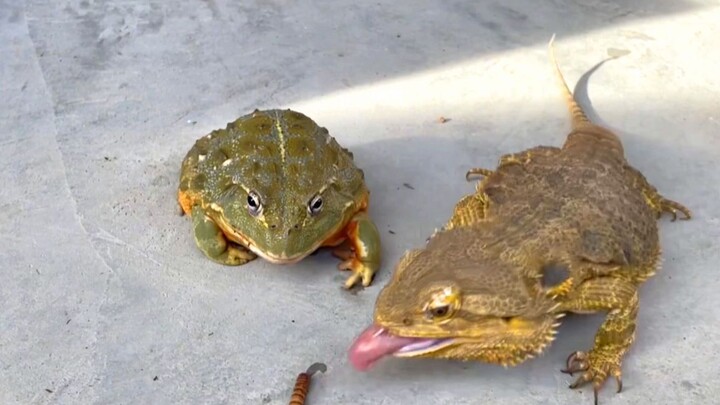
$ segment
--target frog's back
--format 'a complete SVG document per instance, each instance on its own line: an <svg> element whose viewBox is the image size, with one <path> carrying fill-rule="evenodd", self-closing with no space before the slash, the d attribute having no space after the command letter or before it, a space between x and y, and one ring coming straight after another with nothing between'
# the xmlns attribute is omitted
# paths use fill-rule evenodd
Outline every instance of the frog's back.
<svg viewBox="0 0 720 405"><path fill-rule="evenodd" d="M283 190L302 193L306 190L312 192L331 178L335 178L352 194L359 192L364 187L362 171L355 166L352 154L338 144L325 128L318 126L313 120L301 113L290 110L257 110L230 123L223 129L218 129L197 140L184 159L181 171L180 194L195 202L209 203L221 196L223 192L232 186L241 184L252 189L267 190L269 194ZM187 214L190 203L182 203L183 209Z"/></svg>

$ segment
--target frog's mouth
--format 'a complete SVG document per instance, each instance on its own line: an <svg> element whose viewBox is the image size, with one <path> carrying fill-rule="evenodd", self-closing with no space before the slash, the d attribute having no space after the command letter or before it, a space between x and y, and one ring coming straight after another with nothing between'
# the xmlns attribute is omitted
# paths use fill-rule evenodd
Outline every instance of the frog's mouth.
<svg viewBox="0 0 720 405"><path fill-rule="evenodd" d="M242 244L258 256L271 263L276 264L292 264L296 263L300 261L306 257L316 249L314 249L307 253L301 253L291 256L289 256L284 252L277 255L264 251L248 240L248 242Z"/></svg>
<svg viewBox="0 0 720 405"><path fill-rule="evenodd" d="M319 247L320 243L313 247L307 252L303 252L292 255L289 255L285 252L281 252L276 254L264 250L251 241L249 238L243 236L236 232L229 232L225 235L230 235L233 242L240 244L248 249L259 257L273 264L293 264L300 261L309 255Z"/></svg>
<svg viewBox="0 0 720 405"><path fill-rule="evenodd" d="M226 236L233 242L242 245L262 259L274 264L294 264L302 260L311 254L323 245L325 238L323 238L309 248L307 251L289 255L286 252L274 253L264 250L255 243L249 238L243 235L236 230L225 221L219 218L216 222ZM334 231L329 233L334 234Z"/></svg>

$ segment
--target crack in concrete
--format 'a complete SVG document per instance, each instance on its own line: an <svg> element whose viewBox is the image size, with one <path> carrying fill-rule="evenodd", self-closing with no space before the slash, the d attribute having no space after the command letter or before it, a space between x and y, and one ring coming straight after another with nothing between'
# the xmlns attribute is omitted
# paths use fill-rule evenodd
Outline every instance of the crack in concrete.
<svg viewBox="0 0 720 405"><path fill-rule="evenodd" d="M51 141L54 150L48 153L57 152L56 158L58 162L63 184L69 198L73 215L84 235L90 247L102 264L109 272L102 295L102 300L97 306L94 314L97 318L90 346L96 349L99 338L101 325L107 322L101 314L105 306L109 301L110 286L114 279L119 280L117 273L103 257L94 245L91 236L88 232L78 208L78 203L73 193L68 179L66 166L63 153L58 138L58 119L56 102L46 78L46 74L40 61L39 49L31 33L25 10L27 5L23 4L21 14L26 35L34 50L34 59L31 63L36 64L37 68L40 73L40 84L49 102L51 114L50 120L52 127L50 131L52 135ZM89 383L98 378L107 368L107 357L98 355L97 350L92 351L92 363L102 363L102 370L87 371L87 381L77 383L79 390L76 395L85 390ZM56 395L62 393L72 382L79 374L73 376L67 375L62 378L66 381L61 390L56 390Z"/></svg>
<svg viewBox="0 0 720 405"><path fill-rule="evenodd" d="M96 224L93 225L99 230L91 235L95 239L111 243L116 245L125 247L139 254L143 257L155 264L161 267L161 263L151 257L148 253L137 247L125 241L111 233L105 229Z"/></svg>

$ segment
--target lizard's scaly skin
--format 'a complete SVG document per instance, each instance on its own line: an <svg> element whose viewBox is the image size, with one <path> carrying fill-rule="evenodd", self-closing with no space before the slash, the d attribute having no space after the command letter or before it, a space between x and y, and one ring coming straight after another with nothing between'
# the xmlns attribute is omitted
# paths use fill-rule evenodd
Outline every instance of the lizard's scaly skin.
<svg viewBox="0 0 720 405"><path fill-rule="evenodd" d="M551 40L548 46L551 60L565 97L571 118L571 129L562 147L539 146L517 153L502 156L496 169L471 169L466 178L481 175L476 192L460 200L444 228L433 235L424 248L408 252L397 266L392 279L379 294L375 308L375 325L359 338L350 353L355 364L370 364L378 356L363 358L369 347L387 348L388 354L403 357L429 357L484 361L513 366L542 352L553 339L559 325L558 318L567 312L582 313L608 312L590 350L574 352L569 358L566 373L581 373L572 388L591 382L596 394L609 376L615 377L621 389L621 361L635 338L639 285L655 273L660 261L660 249L657 220L663 212L670 212L674 219L679 211L689 220L691 212L680 204L664 198L625 158L622 142L614 133L590 121L569 90L555 60ZM548 266L559 266L567 270L567 279L554 286L545 285L542 279ZM391 344L371 346L375 342L416 342L399 349Z"/></svg>

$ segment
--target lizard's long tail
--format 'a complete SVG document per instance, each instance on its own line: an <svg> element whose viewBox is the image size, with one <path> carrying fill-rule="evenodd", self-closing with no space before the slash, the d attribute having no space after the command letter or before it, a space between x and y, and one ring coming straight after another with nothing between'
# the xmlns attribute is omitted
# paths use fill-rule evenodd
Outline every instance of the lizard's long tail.
<svg viewBox="0 0 720 405"><path fill-rule="evenodd" d="M555 37L555 34L553 34L548 44L549 55L555 71L558 80L561 86L571 117L572 130L575 130L587 124L592 124L584 111L576 101L563 76L555 57L553 45Z"/></svg>
<svg viewBox="0 0 720 405"><path fill-rule="evenodd" d="M562 89L571 118L571 130L563 146L564 149L573 149L575 154L584 153L590 153L591 155L604 154L608 153L612 156L619 156L624 157L624 149L621 141L618 136L608 129L594 123L589 120L585 112L576 101L572 92L568 87L557 62L554 53L553 44L555 37L554 33L548 45L550 59L553 65L557 78Z"/></svg>

